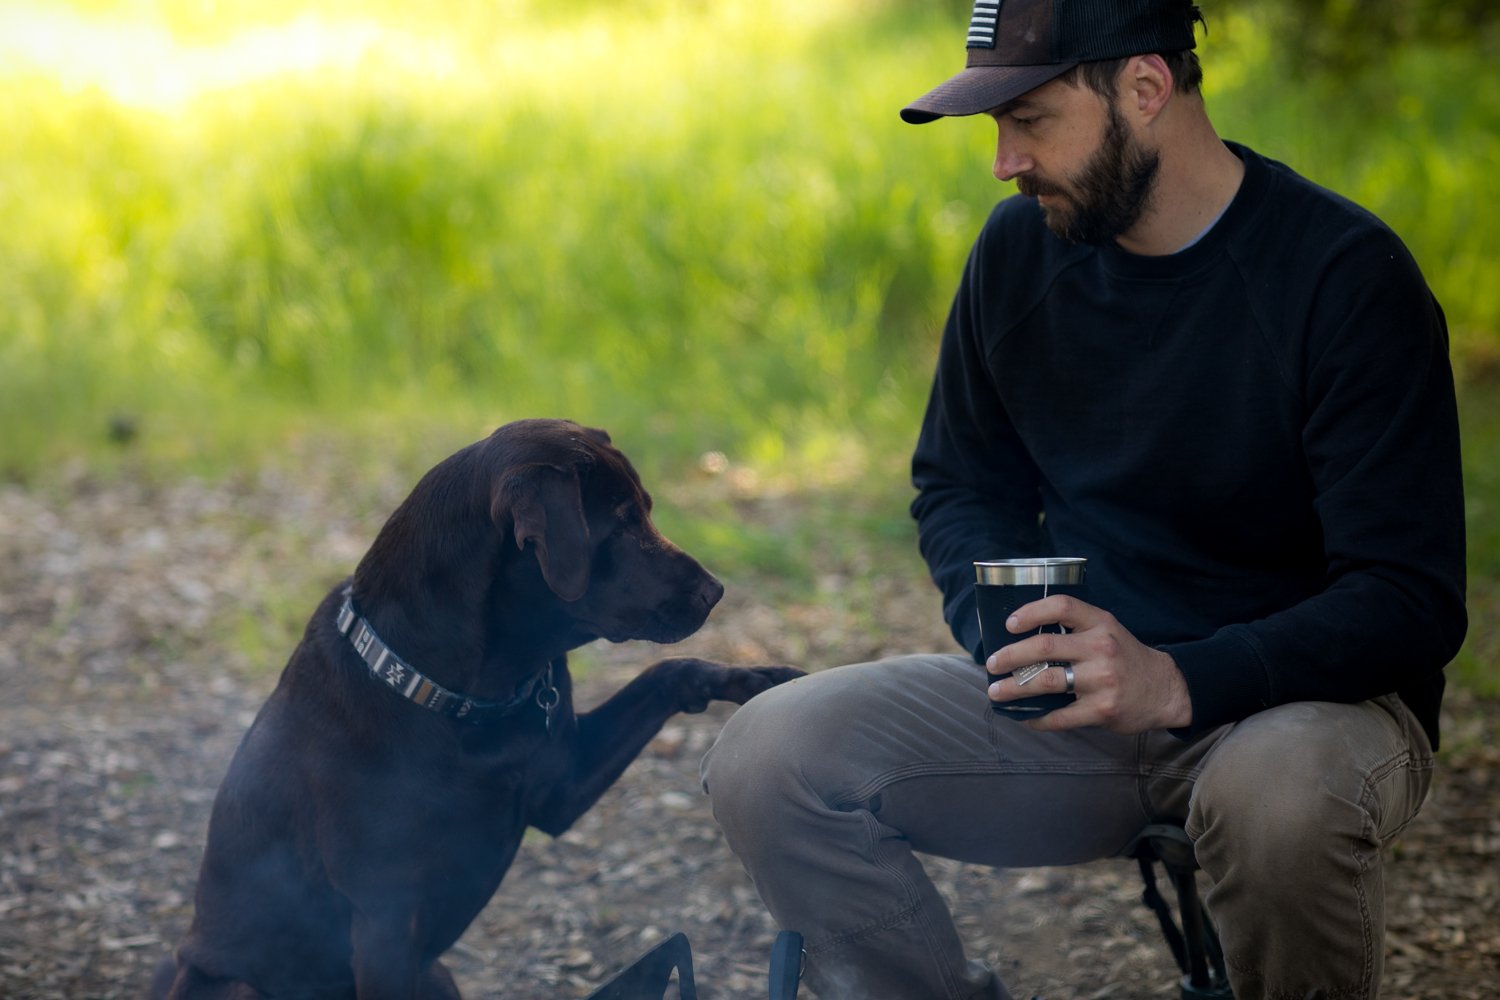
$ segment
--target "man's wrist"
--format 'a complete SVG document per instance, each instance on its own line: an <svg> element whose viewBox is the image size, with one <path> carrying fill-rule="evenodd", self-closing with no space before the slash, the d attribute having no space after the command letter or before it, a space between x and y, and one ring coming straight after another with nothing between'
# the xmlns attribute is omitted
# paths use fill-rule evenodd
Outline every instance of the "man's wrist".
<svg viewBox="0 0 1500 1000"><path fill-rule="evenodd" d="M1173 729L1187 729L1191 727L1193 718L1193 708L1190 690L1185 676L1170 653L1157 648L1157 653L1164 658L1170 669L1165 675L1168 679L1168 694L1164 700L1165 716L1165 723L1162 728Z"/></svg>

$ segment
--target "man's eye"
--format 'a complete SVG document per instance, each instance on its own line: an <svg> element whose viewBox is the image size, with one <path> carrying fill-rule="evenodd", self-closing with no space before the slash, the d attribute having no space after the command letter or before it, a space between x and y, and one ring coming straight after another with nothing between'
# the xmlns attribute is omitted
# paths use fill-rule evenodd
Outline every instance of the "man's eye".
<svg viewBox="0 0 1500 1000"><path fill-rule="evenodd" d="M1034 117L1025 117L1012 115L1012 121L1017 125L1024 128L1029 128L1038 120Z"/></svg>

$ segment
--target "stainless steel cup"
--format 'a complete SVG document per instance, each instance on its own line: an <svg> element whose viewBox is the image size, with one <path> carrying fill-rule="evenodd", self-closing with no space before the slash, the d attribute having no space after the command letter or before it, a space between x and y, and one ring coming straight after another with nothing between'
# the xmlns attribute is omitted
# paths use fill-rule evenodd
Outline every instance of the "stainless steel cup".
<svg viewBox="0 0 1500 1000"><path fill-rule="evenodd" d="M1066 594L1085 599L1085 581L1086 559L1079 557L1037 557L1016 559L976 561L976 597L984 654L987 658L1002 647L1049 629L1045 626L1032 633L1012 634L1005 627L1006 620L1019 607L1053 594ZM990 703L994 711L1016 718L1038 718L1077 699L1071 692L1040 695L1005 703ZM1010 674L988 675L987 685ZM1065 633L1064 626L1054 625L1050 629Z"/></svg>

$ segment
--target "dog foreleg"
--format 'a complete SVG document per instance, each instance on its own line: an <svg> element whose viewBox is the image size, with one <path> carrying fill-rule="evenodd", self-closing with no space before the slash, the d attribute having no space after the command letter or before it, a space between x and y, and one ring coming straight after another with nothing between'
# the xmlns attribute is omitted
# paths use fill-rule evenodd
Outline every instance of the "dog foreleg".
<svg viewBox="0 0 1500 1000"><path fill-rule="evenodd" d="M351 926L352 964L357 1000L413 1000L426 995L418 990L423 977L415 945L410 934L415 908L393 906L378 913L355 912Z"/></svg>
<svg viewBox="0 0 1500 1000"><path fill-rule="evenodd" d="M763 690L801 675L801 671L786 667L740 668L693 658L673 658L653 664L594 710L577 716L571 742L571 762L564 777L547 787L543 796L529 805L528 823L555 837L568 829L613 784L670 717L678 712L701 713L711 701L720 700L741 704Z"/></svg>
<svg viewBox="0 0 1500 1000"><path fill-rule="evenodd" d="M170 959L158 964L153 978L152 991L153 998L164 996L169 1000L260 1000L261 994L246 984L230 980L212 977L190 964L177 964Z"/></svg>

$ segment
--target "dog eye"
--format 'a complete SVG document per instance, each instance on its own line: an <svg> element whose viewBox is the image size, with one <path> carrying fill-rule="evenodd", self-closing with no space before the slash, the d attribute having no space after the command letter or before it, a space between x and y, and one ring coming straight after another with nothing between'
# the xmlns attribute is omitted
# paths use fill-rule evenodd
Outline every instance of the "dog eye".
<svg viewBox="0 0 1500 1000"><path fill-rule="evenodd" d="M652 507L651 498L647 495L642 495L629 498L619 503L614 510L614 516L618 524L630 526L642 526L649 522Z"/></svg>

